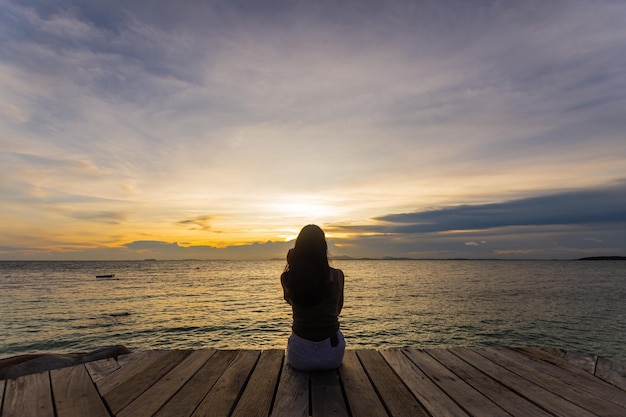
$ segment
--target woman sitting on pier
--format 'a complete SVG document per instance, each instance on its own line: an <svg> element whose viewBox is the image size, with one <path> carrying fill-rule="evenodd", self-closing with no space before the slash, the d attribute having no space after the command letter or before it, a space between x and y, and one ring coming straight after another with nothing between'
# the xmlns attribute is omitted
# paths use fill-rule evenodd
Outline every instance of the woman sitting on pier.
<svg viewBox="0 0 626 417"><path fill-rule="evenodd" d="M345 343L343 335L339 328L338 318L343 306L344 275L342 271L329 266L327 252L327 244L323 230L315 225L307 225L301 231L296 240L295 247L287 254L287 266L281 277L285 300L292 306L293 318L292 333L288 339L287 352L287 361L294 368L305 371L335 369L341 365L345 349Z"/></svg>

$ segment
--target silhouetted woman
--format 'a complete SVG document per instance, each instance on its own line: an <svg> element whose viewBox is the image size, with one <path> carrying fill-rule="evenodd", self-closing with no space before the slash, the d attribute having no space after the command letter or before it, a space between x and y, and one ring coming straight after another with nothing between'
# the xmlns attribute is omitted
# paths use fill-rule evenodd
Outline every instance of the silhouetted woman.
<svg viewBox="0 0 626 417"><path fill-rule="evenodd" d="M341 365L345 349L345 340L339 328L338 318L343 306L344 275L342 271L329 266L327 254L327 244L323 230L315 225L307 225L301 231L296 240L295 247L288 252L286 270L281 276L281 282L284 292L284 298L292 306L293 318L292 333L288 339L287 354L287 361L294 368L305 371L334 369Z"/></svg>

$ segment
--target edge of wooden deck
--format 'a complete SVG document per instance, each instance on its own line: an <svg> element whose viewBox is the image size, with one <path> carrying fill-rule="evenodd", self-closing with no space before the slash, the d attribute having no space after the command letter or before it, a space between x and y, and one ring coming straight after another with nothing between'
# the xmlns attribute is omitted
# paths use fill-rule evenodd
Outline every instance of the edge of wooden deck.
<svg viewBox="0 0 626 417"><path fill-rule="evenodd" d="M322 372L299 372L287 365L281 349L257 350L171 350L139 351L62 368L0 380L0 416L5 417L27 415L59 417L68 416L120 417L277 416L426 416L554 416L581 417L626 415L626 362L546 347L520 347L512 348L491 346L443 349L365 349L347 350L342 366L337 370Z"/></svg>

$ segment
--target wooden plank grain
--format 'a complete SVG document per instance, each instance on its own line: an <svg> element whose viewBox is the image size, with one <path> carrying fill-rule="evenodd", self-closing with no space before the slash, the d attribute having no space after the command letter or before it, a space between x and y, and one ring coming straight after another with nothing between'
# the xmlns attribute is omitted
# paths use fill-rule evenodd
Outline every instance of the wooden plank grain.
<svg viewBox="0 0 626 417"><path fill-rule="evenodd" d="M342 364L339 370L340 375L344 388L349 408L353 417L389 416L378 396L359 360L355 350L346 350L344 356Z"/></svg>
<svg viewBox="0 0 626 417"><path fill-rule="evenodd" d="M348 417L348 413L339 381L339 376L336 370L329 370L327 371L319 371L311 372L310 376L311 392L311 415L314 417L324 417L329 416L344 417Z"/></svg>
<svg viewBox="0 0 626 417"><path fill-rule="evenodd" d="M608 387L613 385L608 382L603 380L603 379L593 375L577 366L567 361L561 357L560 358L545 352L541 349L535 348L515 348L511 350L521 353L531 358L550 364L568 371L581 377Z"/></svg>
<svg viewBox="0 0 626 417"><path fill-rule="evenodd" d="M246 387L233 412L231 417L267 417L270 413L273 397L277 387L279 375L282 365L284 357L284 350L272 349L263 351Z"/></svg>
<svg viewBox="0 0 626 417"><path fill-rule="evenodd" d="M525 363L520 363L520 358L511 356L516 352L493 347L495 348L476 348L477 352L482 355L532 382L589 411L595 414L605 416L621 416L626 415L626 409L604 399L598 397L581 388L580 380L574 380L575 375L571 374L572 378L566 379L562 379L565 375L558 377L546 373L546 369L541 369L540 363L529 361Z"/></svg>
<svg viewBox="0 0 626 417"><path fill-rule="evenodd" d="M574 372L555 365L524 354L520 352L504 348L493 348L500 354L505 355L520 365L534 370L540 374L555 378L569 386L585 391L597 399L610 402L622 407L626 407L626 392L601 380L600 378L593 376L582 370L578 370ZM626 409L623 414L626 415Z"/></svg>
<svg viewBox="0 0 626 417"><path fill-rule="evenodd" d="M280 377L273 408L271 415L274 417L304 417L309 416L309 373L299 371L291 367L285 359Z"/></svg>
<svg viewBox="0 0 626 417"><path fill-rule="evenodd" d="M380 351L382 355L413 394L427 410L432 415L446 417L466 417L469 415L431 380L400 350L390 350L388 351Z"/></svg>
<svg viewBox="0 0 626 417"><path fill-rule="evenodd" d="M548 360L548 358L556 359L554 355L538 347L532 346L524 346L520 347L514 347L510 349L512 349L525 354L529 356L536 357L542 360ZM562 360L562 355L561 357L557 357Z"/></svg>
<svg viewBox="0 0 626 417"><path fill-rule="evenodd" d="M172 350L145 350L143 351L138 351L118 356L117 361L120 367L124 368L128 366L135 366L137 362L146 360L148 361L155 360L164 356L168 354Z"/></svg>
<svg viewBox="0 0 626 417"><path fill-rule="evenodd" d="M2 411L2 417L54 417L54 410L50 385L50 381L49 372L41 372L43 373L32 374L12 379L6 381L4 400Z"/></svg>
<svg viewBox="0 0 626 417"><path fill-rule="evenodd" d="M357 354L365 370L389 413L394 417L408 416L413 417L421 416L428 417L428 413L412 394L381 355L379 352L372 350L359 350Z"/></svg>
<svg viewBox="0 0 626 417"><path fill-rule="evenodd" d="M104 396L133 377L141 373L146 369L153 366L153 364L165 357L170 351L143 351L119 356L117 362L119 368L107 375L99 375L102 377L94 379L97 388L101 396ZM87 368L89 372L91 368Z"/></svg>
<svg viewBox="0 0 626 417"><path fill-rule="evenodd" d="M574 352L568 351L564 357L565 360L577 366L593 375L595 373L597 358L597 356L578 352Z"/></svg>
<svg viewBox="0 0 626 417"><path fill-rule="evenodd" d="M95 417L109 417L109 413L104 404L84 365L78 365L50 371L51 386L53 394L57 417L80 417L84 416Z"/></svg>
<svg viewBox="0 0 626 417"><path fill-rule="evenodd" d="M2 411L2 407L4 396L4 390L6 382L6 380L0 380L0 416Z"/></svg>
<svg viewBox="0 0 626 417"><path fill-rule="evenodd" d="M119 412L117 417L150 417L158 410L199 370L215 352L215 350L195 350L170 371Z"/></svg>
<svg viewBox="0 0 626 417"><path fill-rule="evenodd" d="M90 375L93 382L96 383L101 380L109 376L121 368L116 358L108 358L86 363L85 365Z"/></svg>
<svg viewBox="0 0 626 417"><path fill-rule="evenodd" d="M475 349L463 348L456 348L449 350L453 353L476 368L503 384L542 408L555 415L561 417L598 417L592 413L542 387L537 385L533 382L520 376L497 363L492 361L476 352Z"/></svg>
<svg viewBox="0 0 626 417"><path fill-rule="evenodd" d="M547 353L563 358L567 352L565 349L551 347L545 346L538 346L540 347L535 347L535 349L541 350Z"/></svg>
<svg viewBox="0 0 626 417"><path fill-rule="evenodd" d="M550 417L552 415L509 389L495 380L461 359L448 350L442 349L434 349L426 351L432 356L466 382L510 414L517 417L525 417L529 416L538 417Z"/></svg>
<svg viewBox="0 0 626 417"><path fill-rule="evenodd" d="M602 357L599 357L598 360L595 375L610 384L623 390L626 390L626 362L618 361Z"/></svg>
<svg viewBox="0 0 626 417"><path fill-rule="evenodd" d="M419 368L458 404L471 415L480 416L509 416L511 415L480 392L460 378L453 372L447 368L425 351L407 350L406 354Z"/></svg>
<svg viewBox="0 0 626 417"><path fill-rule="evenodd" d="M237 352L234 350L219 350L205 363L179 391L156 413L154 417L189 417L194 411L234 359Z"/></svg>
<svg viewBox="0 0 626 417"><path fill-rule="evenodd" d="M140 395L189 355L190 351L177 351L169 351L162 359L155 361L152 365L145 369L140 373L135 375L106 394L104 398L113 414L117 414L132 401Z"/></svg>
<svg viewBox="0 0 626 417"><path fill-rule="evenodd" d="M261 353L255 350L240 350L227 368L192 415L194 417L228 417L234 408L239 397Z"/></svg>

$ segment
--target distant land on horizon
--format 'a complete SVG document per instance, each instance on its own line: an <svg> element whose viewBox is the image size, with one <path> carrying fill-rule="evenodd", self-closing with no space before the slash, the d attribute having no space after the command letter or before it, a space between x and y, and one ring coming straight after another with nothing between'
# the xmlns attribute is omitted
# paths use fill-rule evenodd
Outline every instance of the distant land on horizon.
<svg viewBox="0 0 626 417"><path fill-rule="evenodd" d="M329 260L334 261L340 261L344 260L353 261L400 261L404 260L423 261L518 261L522 260L531 261L626 261L626 256L597 256L577 258L561 259L557 258L551 259L538 258L534 259L502 258L464 258L460 257L450 258L423 258L401 257L388 256L376 257L353 257L346 255L340 255L336 256L329 256ZM169 259L146 258L144 259L130 259L118 260L114 259L104 260L26 260L0 260L0 262L114 262L118 261L123 262L146 262L169 261L237 261L241 259L205 259L199 258ZM285 259L274 257L266 260L275 261L281 261Z"/></svg>
<svg viewBox="0 0 626 417"><path fill-rule="evenodd" d="M344 255L332 257L332 260L521 260L519 259L511 258L507 259L499 258L422 258L400 257L387 256L379 257L365 257L357 258ZM593 257L586 257L574 259L535 259L538 260L618 260L616 261L626 260L626 256L595 256ZM531 259L523 259L526 260L533 260Z"/></svg>
<svg viewBox="0 0 626 417"><path fill-rule="evenodd" d="M622 261L626 260L626 256L597 256L593 257L589 257L579 258L578 260L588 261L588 260L592 261L597 260L613 260Z"/></svg>

